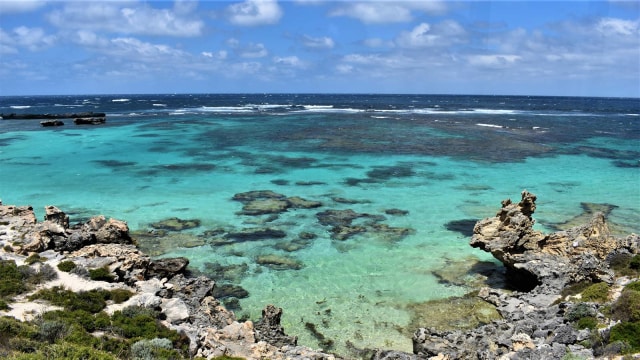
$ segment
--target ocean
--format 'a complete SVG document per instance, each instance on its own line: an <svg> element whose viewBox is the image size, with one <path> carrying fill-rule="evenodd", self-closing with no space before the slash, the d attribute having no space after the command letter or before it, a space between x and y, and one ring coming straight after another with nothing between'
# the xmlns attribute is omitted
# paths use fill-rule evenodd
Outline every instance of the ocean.
<svg viewBox="0 0 640 360"><path fill-rule="evenodd" d="M72 224L98 214L127 221L142 250L159 257L186 256L191 270L217 280L218 297L242 319L258 320L265 305L272 304L284 308L283 325L287 333L299 336L299 344L344 354L352 350L373 347L411 351L411 335L417 326L430 326L431 317L423 314L425 302L467 294L485 281L487 274L477 269L500 268L490 256L468 245L474 222L495 215L503 198L517 201L524 188L537 195L536 227L542 231L555 231L585 220L592 211L606 211L611 228L616 234L640 233L640 99L520 96L243 94L155 94L151 95L0 96L0 113L49 113L106 112L108 121L101 125L76 125L69 119L60 127L41 127L38 120L0 120L0 198L4 204L31 205L42 220L45 205L55 205L70 215Z"/></svg>

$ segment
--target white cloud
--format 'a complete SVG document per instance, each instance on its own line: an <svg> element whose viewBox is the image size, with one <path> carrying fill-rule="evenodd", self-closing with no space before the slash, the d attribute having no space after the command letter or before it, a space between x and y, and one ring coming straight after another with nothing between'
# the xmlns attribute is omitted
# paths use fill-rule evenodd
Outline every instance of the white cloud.
<svg viewBox="0 0 640 360"><path fill-rule="evenodd" d="M273 58L273 62L279 65L283 65L296 68L305 68L306 64L296 56L290 56L286 57L275 57Z"/></svg>
<svg viewBox="0 0 640 360"><path fill-rule="evenodd" d="M247 45L236 49L239 56L243 58L260 58L265 57L269 54L266 48L262 43L253 44L255 43L250 43Z"/></svg>
<svg viewBox="0 0 640 360"><path fill-rule="evenodd" d="M610 18L603 18L598 22L596 26L596 30L600 33L610 36L640 36L640 26L639 28L640 21L633 21L620 19Z"/></svg>
<svg viewBox="0 0 640 360"><path fill-rule="evenodd" d="M40 50L54 45L57 40L57 37L53 35L47 35L42 28L33 28L22 26L15 28L9 33L5 32L0 28L0 43L3 53L17 53L19 48L25 48L32 51Z"/></svg>
<svg viewBox="0 0 640 360"><path fill-rule="evenodd" d="M180 50L175 49L169 46L161 44L154 44L129 37L110 39L109 45L98 50L111 56L117 57L117 60L122 60L139 63L147 62L156 63L181 62L188 57L188 54Z"/></svg>
<svg viewBox="0 0 640 360"><path fill-rule="evenodd" d="M521 56L516 55L502 54L498 54L494 55L472 55L468 57L468 63L474 66L486 67L493 68L502 68L514 65L518 61L522 59Z"/></svg>
<svg viewBox="0 0 640 360"><path fill-rule="evenodd" d="M335 45L333 39L329 37L319 37L317 38L306 35L304 35L301 40L303 45L308 48L315 49L332 49Z"/></svg>
<svg viewBox="0 0 640 360"><path fill-rule="evenodd" d="M37 0L2 0L0 3L0 15L14 13L20 13L29 12L37 9L45 5L45 1Z"/></svg>
<svg viewBox="0 0 640 360"><path fill-rule="evenodd" d="M451 20L447 20L440 23L432 25L425 23L419 24L410 31L406 31L401 33L396 40L397 45L407 48L422 48L440 46L447 46L466 41L466 32L463 27L456 22Z"/></svg>
<svg viewBox="0 0 640 360"><path fill-rule="evenodd" d="M420 12L430 14L443 14L447 8L445 2L433 0L435 1L379 1L357 2L345 2L330 12L330 16L343 16L355 18L365 23L371 24L376 23L389 23L408 22L414 19L414 12Z"/></svg>
<svg viewBox="0 0 640 360"><path fill-rule="evenodd" d="M204 22L192 17L193 5L177 3L174 11L167 9L155 9L146 4L137 3L125 5L113 2L81 2L77 1L68 3L61 9L55 10L48 15L49 21L55 26L66 29L101 30L121 34L154 35L159 35L185 37L197 36L201 34L204 27Z"/></svg>
<svg viewBox="0 0 640 360"><path fill-rule="evenodd" d="M205 57L210 58L221 60L225 60L228 56L228 54L226 50L221 50L215 53L213 52L201 52L201 55Z"/></svg>
<svg viewBox="0 0 640 360"><path fill-rule="evenodd" d="M282 9L281 9L276 0L248 0L244 2L231 5L227 7L228 20L233 24L243 26L251 26L276 24L283 15Z"/></svg>

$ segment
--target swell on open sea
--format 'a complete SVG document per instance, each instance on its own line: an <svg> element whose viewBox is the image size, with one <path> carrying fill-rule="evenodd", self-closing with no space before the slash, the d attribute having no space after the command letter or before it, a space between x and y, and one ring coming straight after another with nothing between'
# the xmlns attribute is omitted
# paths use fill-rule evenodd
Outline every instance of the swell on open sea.
<svg viewBox="0 0 640 360"><path fill-rule="evenodd" d="M265 305L274 304L284 309L282 323L287 333L299 336L299 344L347 355L355 348L381 348L411 351L411 335L418 326L430 326L428 316L421 314L427 301L464 295L486 280L486 274L476 269L499 268L489 255L468 245L474 221L495 215L503 198L517 199L524 188L538 195L537 227L545 232L566 228L586 219L592 211L606 211L611 228L617 235L640 231L640 103L639 99L609 98L421 95L189 94L181 95L107 95L0 97L0 113L49 113L106 112L107 123L96 126L80 126L67 119L61 127L41 127L37 120L0 120L0 197L4 204L32 205L41 220L44 205L55 205L70 215L72 224L98 214L127 221L142 250L159 257L186 256L192 271L212 277L221 291L218 297L242 319L258 320ZM242 207L268 204L284 207L260 215ZM182 224L182 230L163 227L163 219L197 220ZM258 190L271 190L252 200L239 201L235 195ZM293 199L310 206L291 206Z"/></svg>

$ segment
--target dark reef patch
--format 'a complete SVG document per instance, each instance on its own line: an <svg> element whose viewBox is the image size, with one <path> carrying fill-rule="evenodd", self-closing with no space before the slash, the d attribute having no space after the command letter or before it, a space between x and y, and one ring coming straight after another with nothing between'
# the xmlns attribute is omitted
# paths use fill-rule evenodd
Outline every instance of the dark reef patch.
<svg viewBox="0 0 640 360"><path fill-rule="evenodd" d="M462 219L458 220L453 220L446 223L445 226L447 230L459 233L466 237L471 237L473 234L473 230L476 223L479 219Z"/></svg>
<svg viewBox="0 0 640 360"><path fill-rule="evenodd" d="M149 224L152 228L159 230L176 231L181 231L196 228L200 226L201 222L199 219L190 219L186 220L175 217L170 218L153 223Z"/></svg>
<svg viewBox="0 0 640 360"><path fill-rule="evenodd" d="M582 213L563 222L546 222L546 226L547 226L554 231L566 230L573 227L583 224L588 223L593 216L596 212L600 212L604 214L605 218L608 218L612 211L618 207L617 205L604 203L603 204L583 202L580 205L582 209Z"/></svg>
<svg viewBox="0 0 640 360"><path fill-rule="evenodd" d="M128 161L124 161L109 159L105 160L93 160L92 162L96 163L102 166L112 168L118 168L129 167L137 165L137 163L136 162Z"/></svg>

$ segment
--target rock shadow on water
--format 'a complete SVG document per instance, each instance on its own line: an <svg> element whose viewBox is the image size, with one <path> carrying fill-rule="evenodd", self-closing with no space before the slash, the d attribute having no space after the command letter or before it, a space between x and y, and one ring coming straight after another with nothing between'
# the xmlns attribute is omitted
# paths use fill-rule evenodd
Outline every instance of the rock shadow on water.
<svg viewBox="0 0 640 360"><path fill-rule="evenodd" d="M430 273L437 278L439 283L448 286L460 286L472 289L477 289L481 287L489 286L493 288L509 289L505 266L495 261L480 261L474 257L460 259L445 259L444 264Z"/></svg>
<svg viewBox="0 0 640 360"><path fill-rule="evenodd" d="M114 170L132 167L136 166L138 164L137 162L129 161L123 161L112 159L107 159L103 160L93 160L92 162L96 163L104 167L110 168Z"/></svg>

